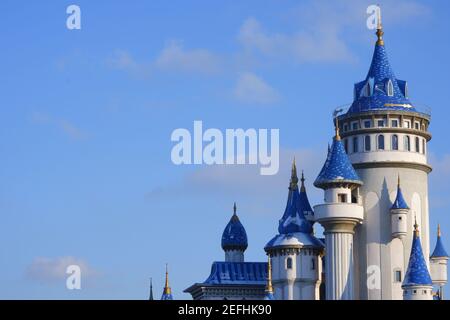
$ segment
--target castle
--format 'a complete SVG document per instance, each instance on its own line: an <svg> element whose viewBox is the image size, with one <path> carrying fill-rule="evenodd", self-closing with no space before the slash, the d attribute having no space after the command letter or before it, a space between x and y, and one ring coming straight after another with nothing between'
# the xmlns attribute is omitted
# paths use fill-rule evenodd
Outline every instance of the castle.
<svg viewBox="0 0 450 320"><path fill-rule="evenodd" d="M432 169L427 161L427 144L431 139L429 128L431 117L429 113L419 110L409 99L407 82L396 78L389 63L383 38L383 29L379 18L376 35L377 39L369 72L364 80L355 84L353 102L345 112L340 111L335 114L335 135L322 169L314 182L314 186L324 190L324 201L312 208L308 200L303 173L299 182L295 160L292 166L286 210L279 221L278 233L263 247L270 262L245 262L244 253L247 247L247 234L237 215L236 205L231 219L223 232L222 247L225 252L225 261L213 263L211 273L206 281L194 284L185 290L195 299L359 300L422 300L443 299L443 287L447 281L447 254L442 244L440 229L434 250L430 256L428 188L428 175ZM317 238L312 230L316 222L324 228L324 238ZM167 279L163 299L172 298Z"/></svg>

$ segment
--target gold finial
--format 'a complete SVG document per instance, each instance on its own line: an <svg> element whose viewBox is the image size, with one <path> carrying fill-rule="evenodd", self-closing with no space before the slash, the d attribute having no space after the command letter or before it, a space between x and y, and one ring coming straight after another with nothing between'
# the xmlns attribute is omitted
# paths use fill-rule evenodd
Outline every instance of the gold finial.
<svg viewBox="0 0 450 320"><path fill-rule="evenodd" d="M417 237L419 236L419 225L417 223L417 219L415 215L414 233L416 238Z"/></svg>
<svg viewBox="0 0 450 320"><path fill-rule="evenodd" d="M439 237L441 237L441 233L440 224L438 224L437 235Z"/></svg>
<svg viewBox="0 0 450 320"><path fill-rule="evenodd" d="M301 180L301 192L306 192L305 183L304 185L305 180L304 176L304 172L302 169Z"/></svg>
<svg viewBox="0 0 450 320"><path fill-rule="evenodd" d="M292 189L297 188L298 181L297 172L295 157L294 157L292 165L291 173L290 188Z"/></svg>
<svg viewBox="0 0 450 320"><path fill-rule="evenodd" d="M398 174L398 186L400 189L400 182L401 182L400 178L400 174Z"/></svg>
<svg viewBox="0 0 450 320"><path fill-rule="evenodd" d="M165 281L164 294L171 294L171 288L169 286L169 278L168 269L168 265L166 262L166 274Z"/></svg>
<svg viewBox="0 0 450 320"><path fill-rule="evenodd" d="M338 118L336 115L335 122L335 140L337 141L341 140L340 136L339 127Z"/></svg>
<svg viewBox="0 0 450 320"><path fill-rule="evenodd" d="M377 5L378 8L377 13L377 29L376 34L378 39L376 44L379 45L384 45L383 35L384 35L382 24L381 12L381 8L380 5Z"/></svg>
<svg viewBox="0 0 450 320"><path fill-rule="evenodd" d="M265 291L267 293L273 293L272 280L272 274L271 259L269 254L268 259L268 274L266 286Z"/></svg>

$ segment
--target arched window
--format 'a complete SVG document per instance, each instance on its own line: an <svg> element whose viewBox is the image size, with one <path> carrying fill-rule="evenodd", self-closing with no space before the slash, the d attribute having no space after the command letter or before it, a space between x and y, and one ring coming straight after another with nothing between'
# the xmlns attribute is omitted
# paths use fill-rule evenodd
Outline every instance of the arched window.
<svg viewBox="0 0 450 320"><path fill-rule="evenodd" d="M378 149L381 150L385 150L385 142L384 135L379 135L378 138Z"/></svg>
<svg viewBox="0 0 450 320"><path fill-rule="evenodd" d="M418 153L420 153L420 141L419 137L416 137L415 140L415 151Z"/></svg>
<svg viewBox="0 0 450 320"><path fill-rule="evenodd" d="M386 89L388 97L389 96L393 96L394 94L393 84L391 80L388 80L386 87L387 87Z"/></svg>
<svg viewBox="0 0 450 320"><path fill-rule="evenodd" d="M398 150L399 148L398 140L398 136L397 135L393 135L392 138L392 150Z"/></svg>
<svg viewBox="0 0 450 320"><path fill-rule="evenodd" d="M370 136L365 136L365 140L364 138L365 144L364 142L365 146L365 151L371 151L371 140Z"/></svg>
<svg viewBox="0 0 450 320"><path fill-rule="evenodd" d="M411 145L410 138L409 136L405 136L404 139L404 150L407 151L411 151Z"/></svg>
<svg viewBox="0 0 450 320"><path fill-rule="evenodd" d="M353 152L355 153L359 152L359 147L358 145L359 141L358 137L354 137L353 140Z"/></svg>
<svg viewBox="0 0 450 320"><path fill-rule="evenodd" d="M292 258L290 257L288 257L286 261L286 268L288 269L292 269Z"/></svg>
<svg viewBox="0 0 450 320"><path fill-rule="evenodd" d="M426 141L424 138L422 141L422 153L425 154L426 152Z"/></svg>

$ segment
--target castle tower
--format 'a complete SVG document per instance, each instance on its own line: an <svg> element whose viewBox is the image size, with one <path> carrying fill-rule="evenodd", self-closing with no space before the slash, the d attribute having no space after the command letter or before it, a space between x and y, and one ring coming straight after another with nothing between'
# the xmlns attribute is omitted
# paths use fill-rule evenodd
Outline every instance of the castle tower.
<svg viewBox="0 0 450 320"><path fill-rule="evenodd" d="M407 82L396 78L388 60L380 17L378 20L377 39L370 68L365 80L355 84L353 101L348 111L338 117L340 126L342 141L350 160L364 184L359 190L364 210L364 224L356 229L354 250L356 259L355 282L355 299L402 299L401 284L413 238L414 214L421 228L424 255L429 256L428 174L432 171L427 161L427 142L432 138L429 132L430 116L428 112L421 111L410 101ZM389 211L396 197L398 173L402 180L402 195L410 207L409 214L405 212L406 222L406 235L403 231L404 225L396 225L401 228L393 238L393 218L403 216L401 211ZM381 285L369 288L366 283L373 268L378 269L377 275L381 277Z"/></svg>
<svg viewBox="0 0 450 320"><path fill-rule="evenodd" d="M447 265L449 257L443 245L441 238L441 232L440 227L438 224L437 239L435 248L430 258L430 271L433 284L439 286L439 292L438 296L440 300L443 300L443 287L447 282Z"/></svg>
<svg viewBox="0 0 450 320"><path fill-rule="evenodd" d="M355 227L363 221L363 208L359 202L358 189L362 184L348 158L339 134L339 128L336 123L336 134L325 163L314 184L316 187L324 189L325 197L325 203L314 207L316 220L324 227L326 254L325 252L326 300L354 300L354 285L353 280L354 268L354 261L353 236Z"/></svg>
<svg viewBox="0 0 450 320"><path fill-rule="evenodd" d="M403 300L433 300L432 282L424 256L420 240L417 221L414 225L413 237L408 266L402 286L403 292Z"/></svg>
<svg viewBox="0 0 450 320"><path fill-rule="evenodd" d="M305 213L314 216L306 194L306 189L303 182L303 187L299 193L297 172L295 160L292 165L287 204L285 211L279 222L278 230L279 234L272 238L264 248L271 260L272 268L272 275L274 290L274 295L277 300L319 300L319 287L321 282L322 266L321 256L323 252L323 243L313 235L312 223L305 218Z"/></svg>
<svg viewBox="0 0 450 320"><path fill-rule="evenodd" d="M225 262L244 262L244 253L248 246L247 234L244 227L240 221L236 213L236 203L234 203L233 210L233 214L229 222L225 228L222 235L222 247L225 252Z"/></svg>
<svg viewBox="0 0 450 320"><path fill-rule="evenodd" d="M406 224L408 214L410 210L405 200L401 189L400 182L400 176L398 176L398 180L397 193L395 200L390 210L391 214L391 229L392 237L401 239L405 237L407 233L407 222Z"/></svg>
<svg viewBox="0 0 450 320"><path fill-rule="evenodd" d="M169 277L168 270L168 266L166 263L166 269L165 282L165 286L163 290L163 294L162 295L161 300L173 300L173 298L170 286L169 285Z"/></svg>

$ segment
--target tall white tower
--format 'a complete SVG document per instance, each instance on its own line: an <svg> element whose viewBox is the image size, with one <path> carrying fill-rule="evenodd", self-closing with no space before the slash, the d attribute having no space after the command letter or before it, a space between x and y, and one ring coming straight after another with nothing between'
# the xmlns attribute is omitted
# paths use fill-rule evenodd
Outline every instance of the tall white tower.
<svg viewBox="0 0 450 320"><path fill-rule="evenodd" d="M305 213L313 216L311 207L307 198L303 175L301 181L301 189L299 193L296 164L294 159L292 167L287 204L283 216L280 220L278 229L279 233L268 242L265 249L271 260L272 264L272 281L274 289L274 295L276 300L319 300L319 288L321 283L322 267L321 254L322 256L324 246L322 242L313 235L313 230L312 223L305 218Z"/></svg>
<svg viewBox="0 0 450 320"><path fill-rule="evenodd" d="M421 226L422 242L424 254L428 257L429 251L428 175L432 169L427 161L427 143L431 138L429 131L430 113L421 111L410 101L407 82L396 78L388 60L383 37L383 30L379 19L376 44L371 65L365 80L354 85L354 100L347 112L338 116L343 144L353 165L364 184L359 190L364 210L364 223L356 229L354 250L356 255L355 299L403 299L403 293L401 287L413 238L413 216L417 216L417 222ZM390 211L397 192L397 177L400 173L402 181L402 194L409 206L409 211L401 210ZM371 270L376 270L381 279L380 285L368 288L367 281L371 274ZM394 221L394 214L397 218L403 217L405 225L392 226L399 221ZM394 227L400 228L393 234Z"/></svg>
<svg viewBox="0 0 450 320"><path fill-rule="evenodd" d="M325 190L324 204L314 206L315 218L324 228L326 254L325 252L326 300L354 300L354 273L355 269L354 262L355 256L353 238L355 227L363 221L363 208L359 202L358 188L363 184L351 164L344 149L339 133L338 125L336 128L336 135L325 163L314 184L317 187Z"/></svg>

